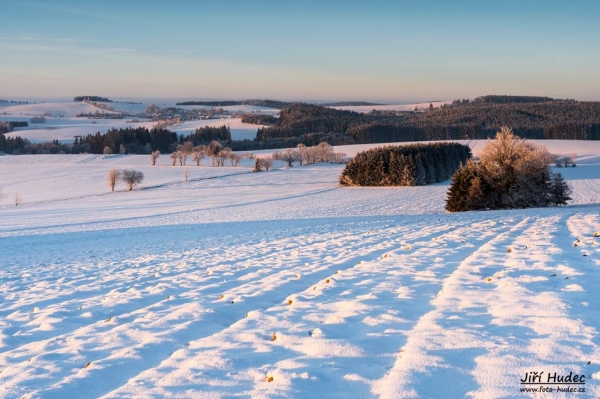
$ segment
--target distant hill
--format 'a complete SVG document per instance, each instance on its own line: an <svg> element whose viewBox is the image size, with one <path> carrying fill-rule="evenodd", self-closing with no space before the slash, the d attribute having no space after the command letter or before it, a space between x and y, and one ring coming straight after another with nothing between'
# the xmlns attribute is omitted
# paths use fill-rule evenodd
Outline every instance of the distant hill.
<svg viewBox="0 0 600 399"><path fill-rule="evenodd" d="M472 102L475 103L494 103L498 104L517 103L535 103L552 102L557 100L549 97L521 96L501 95L488 95L475 98Z"/></svg>
<svg viewBox="0 0 600 399"><path fill-rule="evenodd" d="M262 100L258 99L252 99L248 100L226 100L204 101L193 101L179 102L175 105L182 106L203 106L222 107L226 106L247 105L280 109L291 104L292 103L274 100L270 100L266 99Z"/></svg>
<svg viewBox="0 0 600 399"><path fill-rule="evenodd" d="M113 102L113 101L107 98L102 97L98 96L76 96L78 97L74 97L74 102L90 101L97 102Z"/></svg>
<svg viewBox="0 0 600 399"><path fill-rule="evenodd" d="M386 104L377 103L373 103L361 101L347 101L345 102L333 102L320 104L318 105L329 107L354 106L379 106L384 105Z"/></svg>
<svg viewBox="0 0 600 399"><path fill-rule="evenodd" d="M294 104L281 110L279 119L269 127L259 128L256 140L264 142L281 142L285 146L291 146L299 141L312 146L317 140L326 140L333 145L437 140L482 139L493 137L502 126L508 126L520 137L534 139L600 140L600 102L585 102L570 100L557 100L546 97L504 96L487 96L471 101L462 101L421 112L401 113L388 112L384 113L376 111L364 114L305 104Z"/></svg>

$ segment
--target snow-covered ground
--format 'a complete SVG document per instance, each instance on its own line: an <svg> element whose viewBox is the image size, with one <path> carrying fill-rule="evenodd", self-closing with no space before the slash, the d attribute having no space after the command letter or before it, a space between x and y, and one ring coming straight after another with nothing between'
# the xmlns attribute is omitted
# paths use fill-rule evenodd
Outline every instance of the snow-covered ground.
<svg viewBox="0 0 600 399"><path fill-rule="evenodd" d="M593 235L600 230L600 148L593 142L548 142L551 153L578 152L577 168L561 169L574 189L572 205L558 208L448 214L443 211L447 183L412 188L342 188L336 185L342 166L320 165L251 173L250 160L238 167L189 166L189 182L184 181L184 167L172 166L164 155L153 168L147 156L52 155L0 157L0 296L0 398L384 398L541 397L545 395L521 391L541 386L520 384L526 373L542 372L541 385L555 390L546 397L600 398L600 293L600 238ZM108 169L140 169L147 177L140 187L126 193L122 184L111 194L105 181ZM547 383L548 376L570 374L584 376L584 385ZM586 392L556 393L557 387L583 388ZM351 154L351 146L335 149ZM22 201L15 207L15 193Z"/></svg>

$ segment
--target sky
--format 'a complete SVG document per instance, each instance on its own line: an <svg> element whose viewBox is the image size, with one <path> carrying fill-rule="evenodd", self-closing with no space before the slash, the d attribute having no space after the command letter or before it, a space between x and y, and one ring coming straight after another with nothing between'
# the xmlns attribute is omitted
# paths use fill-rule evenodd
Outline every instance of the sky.
<svg viewBox="0 0 600 399"><path fill-rule="evenodd" d="M218 0L204 1L105 0L101 1L39 0L0 0L0 99L73 97L79 95L96 95L119 98L224 99L267 98L285 100L408 102L459 99L491 94L536 95L583 100L600 100L600 25L600 2L583 0L567 1L538 0L462 1L350 1L259 1Z"/></svg>

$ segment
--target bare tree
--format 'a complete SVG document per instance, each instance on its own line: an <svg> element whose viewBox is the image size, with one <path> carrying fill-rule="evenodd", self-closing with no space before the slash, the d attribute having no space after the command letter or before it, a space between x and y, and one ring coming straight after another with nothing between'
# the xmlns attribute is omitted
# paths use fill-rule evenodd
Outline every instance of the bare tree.
<svg viewBox="0 0 600 399"><path fill-rule="evenodd" d="M111 147L109 146L105 146L103 150L103 154L110 155L108 154L112 154L114 153Z"/></svg>
<svg viewBox="0 0 600 399"><path fill-rule="evenodd" d="M287 162L289 167L292 167L294 162L296 162L301 161L301 157L299 152L295 150L289 148L282 152L283 153L278 153L278 158L273 157L273 159L278 159Z"/></svg>
<svg viewBox="0 0 600 399"><path fill-rule="evenodd" d="M189 180L189 168L185 168L184 173L184 177L186 182L190 181Z"/></svg>
<svg viewBox="0 0 600 399"><path fill-rule="evenodd" d="M115 187L117 183L121 177L121 171L120 171L116 169L111 169L108 173L107 178L107 182L113 193L115 188Z"/></svg>
<svg viewBox="0 0 600 399"><path fill-rule="evenodd" d="M180 166L185 166L187 159L187 155L186 153L182 151L178 151L179 163L180 161Z"/></svg>
<svg viewBox="0 0 600 399"><path fill-rule="evenodd" d="M159 157L160 155L160 151L156 150L156 151L151 152L150 156L151 158L152 166L154 166L156 165L156 161Z"/></svg>
<svg viewBox="0 0 600 399"><path fill-rule="evenodd" d="M128 191L132 191L134 186L141 183L142 182L144 178L144 174L142 172L134 170L129 170L127 169L122 171L122 179L126 184L128 188Z"/></svg>
<svg viewBox="0 0 600 399"><path fill-rule="evenodd" d="M22 204L22 198L19 193L16 193L15 196L14 200L15 202L15 206L18 206Z"/></svg>

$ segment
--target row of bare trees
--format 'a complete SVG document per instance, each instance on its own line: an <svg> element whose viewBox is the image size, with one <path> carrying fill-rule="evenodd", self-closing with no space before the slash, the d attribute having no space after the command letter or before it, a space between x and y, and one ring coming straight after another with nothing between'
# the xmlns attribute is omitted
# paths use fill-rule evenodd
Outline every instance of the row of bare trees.
<svg viewBox="0 0 600 399"><path fill-rule="evenodd" d="M303 144L300 144L294 149L289 148L283 151L275 151L272 156L273 159L286 162L290 168L295 163L300 165L324 162L335 163L344 163L348 156L344 153L335 153L332 146L331 146L326 142L322 142L315 146L308 147Z"/></svg>
<svg viewBox="0 0 600 399"><path fill-rule="evenodd" d="M211 157L211 166L225 166L226 160L234 167L238 165L242 157L238 154L232 151L232 149L228 147L224 147L217 141L212 140L210 144L194 146L189 141L183 144L178 145L174 151L169 156L172 162L172 166L176 166L177 162L181 166L185 166L190 155L197 166L201 166L201 162L204 157ZM156 162L160 155L160 151L153 151L150 155L152 165L155 166Z"/></svg>
<svg viewBox="0 0 600 399"><path fill-rule="evenodd" d="M556 168L557 167L570 167L568 166L574 167L576 166L575 161L577 154L573 153L566 155L555 155L555 160L554 160Z"/></svg>

